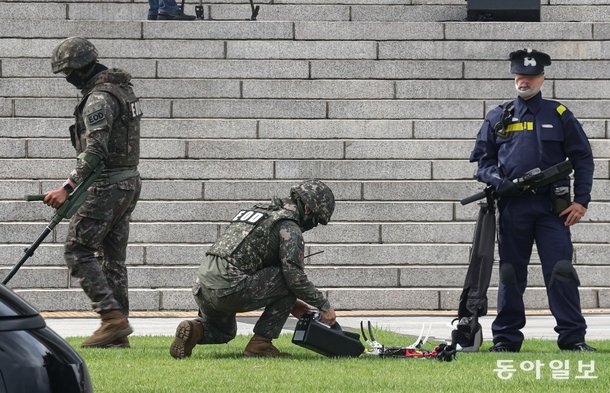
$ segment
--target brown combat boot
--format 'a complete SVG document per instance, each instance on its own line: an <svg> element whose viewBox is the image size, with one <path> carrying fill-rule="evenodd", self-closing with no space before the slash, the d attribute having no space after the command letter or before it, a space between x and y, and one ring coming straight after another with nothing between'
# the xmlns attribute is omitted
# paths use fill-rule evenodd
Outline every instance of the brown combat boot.
<svg viewBox="0 0 610 393"><path fill-rule="evenodd" d="M272 340L263 336L255 334L251 339L247 345L243 353L243 357L290 357L291 355L285 352L282 352L272 344Z"/></svg>
<svg viewBox="0 0 610 393"><path fill-rule="evenodd" d="M106 348L130 348L130 343L127 336L123 337L115 340L111 343L106 346Z"/></svg>
<svg viewBox="0 0 610 393"><path fill-rule="evenodd" d="M101 326L95 331L93 335L86 340L81 345L82 348L92 347L101 348L106 348L115 341L127 336L133 332L133 330L128 321L126 316L120 310L108 310L101 312Z"/></svg>
<svg viewBox="0 0 610 393"><path fill-rule="evenodd" d="M202 324L197 320L183 320L177 327L174 340L170 347L170 352L171 356L177 359L181 359L191 356L193 348L202 340L204 332Z"/></svg>

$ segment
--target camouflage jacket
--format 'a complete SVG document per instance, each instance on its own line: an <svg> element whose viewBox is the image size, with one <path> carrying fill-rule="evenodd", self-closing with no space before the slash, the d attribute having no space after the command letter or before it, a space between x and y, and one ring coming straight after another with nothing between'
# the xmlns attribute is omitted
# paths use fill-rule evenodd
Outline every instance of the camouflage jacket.
<svg viewBox="0 0 610 393"><path fill-rule="evenodd" d="M308 278L304 270L304 242L300 225L301 218L295 206L290 199L280 200L276 199L269 205L256 205L252 209L240 211L220 238L210 249L206 254L220 256L231 265L227 267L230 279L236 284L240 281L240 274L236 274L235 268L244 275L250 274L270 266L281 266L286 285L298 298L324 311L328 310L330 306L327 299Z"/></svg>
<svg viewBox="0 0 610 393"><path fill-rule="evenodd" d="M108 69L97 74L90 80L82 91L83 98L76 108L74 113L76 121L70 128L71 141L77 153L93 154L100 158L105 164L106 177L111 173L126 171L134 175L138 174L136 168L139 161L140 119L142 114L138 98L134 95L130 82L131 76L124 71L117 69ZM92 170L80 159L76 167L70 174L70 179L78 184Z"/></svg>

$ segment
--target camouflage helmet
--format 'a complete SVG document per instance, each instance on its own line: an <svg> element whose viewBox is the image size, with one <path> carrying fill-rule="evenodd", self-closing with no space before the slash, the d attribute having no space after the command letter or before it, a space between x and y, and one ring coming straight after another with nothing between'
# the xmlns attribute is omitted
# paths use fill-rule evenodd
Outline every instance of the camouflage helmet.
<svg viewBox="0 0 610 393"><path fill-rule="evenodd" d="M67 68L74 69L79 69L97 60L98 54L96 48L89 40L81 37L71 37L65 39L56 46L52 54L52 69L53 73L58 73Z"/></svg>
<svg viewBox="0 0 610 393"><path fill-rule="evenodd" d="M326 225L329 221L334 211L335 203L334 195L331 189L321 181L317 179L311 179L292 187L290 191L292 196L295 194L299 196L305 205L307 205L317 219L319 223Z"/></svg>

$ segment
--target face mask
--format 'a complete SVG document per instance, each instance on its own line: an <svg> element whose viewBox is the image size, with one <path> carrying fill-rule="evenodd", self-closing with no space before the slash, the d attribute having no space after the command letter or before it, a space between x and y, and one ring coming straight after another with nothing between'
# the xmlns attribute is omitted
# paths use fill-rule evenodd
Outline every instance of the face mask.
<svg viewBox="0 0 610 393"><path fill-rule="evenodd" d="M309 230L312 229L318 225L317 218L311 213L303 217L302 224L302 231L304 232Z"/></svg>
<svg viewBox="0 0 610 393"><path fill-rule="evenodd" d="M86 82L77 71L73 71L66 77L66 81L73 85L74 86L78 89L82 89L84 86Z"/></svg>
<svg viewBox="0 0 610 393"><path fill-rule="evenodd" d="M109 69L100 63L94 63L90 65L77 70L72 71L66 78L67 82L73 85L79 89L83 89L86 85L90 78L102 71Z"/></svg>
<svg viewBox="0 0 610 393"><path fill-rule="evenodd" d="M526 100L533 97L539 93L540 91L540 87L536 88L524 90L519 89L518 85L516 83L515 86L518 96Z"/></svg>

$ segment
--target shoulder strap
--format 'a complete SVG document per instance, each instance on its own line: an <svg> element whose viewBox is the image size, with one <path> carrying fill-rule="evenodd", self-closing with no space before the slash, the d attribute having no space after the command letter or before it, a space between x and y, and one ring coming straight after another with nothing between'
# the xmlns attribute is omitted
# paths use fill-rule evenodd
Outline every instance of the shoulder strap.
<svg viewBox="0 0 610 393"><path fill-rule="evenodd" d="M506 137L507 133L506 128L514 116L515 104L514 106L514 101L508 101L498 106L502 109L502 113L500 119L494 126L494 135L502 137Z"/></svg>

